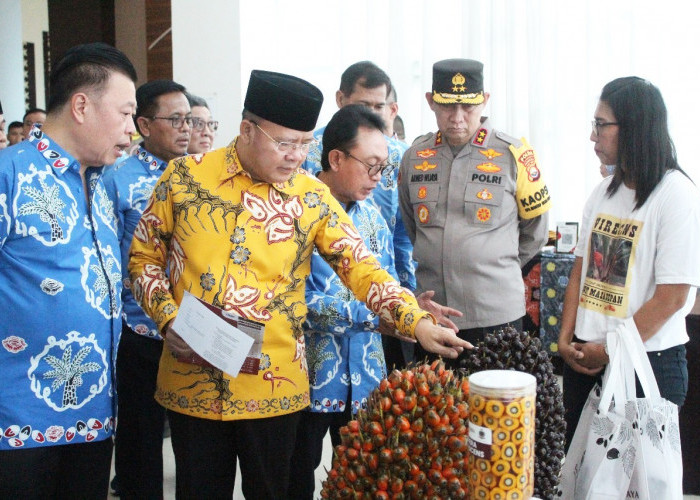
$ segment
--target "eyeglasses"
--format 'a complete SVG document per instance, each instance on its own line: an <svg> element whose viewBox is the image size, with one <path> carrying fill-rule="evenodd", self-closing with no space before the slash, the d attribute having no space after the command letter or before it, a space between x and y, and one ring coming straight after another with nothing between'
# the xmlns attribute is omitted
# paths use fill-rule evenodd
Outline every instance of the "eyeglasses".
<svg viewBox="0 0 700 500"><path fill-rule="evenodd" d="M206 121L202 119L192 117L192 129L199 131L203 131L207 125L211 131L217 131L219 123L218 121Z"/></svg>
<svg viewBox="0 0 700 500"><path fill-rule="evenodd" d="M392 173L397 164L389 163L385 163L372 165L367 163L351 154L343 151L344 154L360 163L368 169L368 176L372 177L379 173L383 175L387 174Z"/></svg>
<svg viewBox="0 0 700 500"><path fill-rule="evenodd" d="M600 129L603 129L608 126L614 125L618 125L618 122L600 122L596 120L591 121L592 127L592 131L597 137L600 133Z"/></svg>
<svg viewBox="0 0 700 500"><path fill-rule="evenodd" d="M187 123L188 127L192 127L194 118L190 116L188 117L179 117L181 116L173 117L162 117L154 116L150 119L156 120L158 119L170 121L173 128L178 129L182 127L183 123Z"/></svg>
<svg viewBox="0 0 700 500"><path fill-rule="evenodd" d="M313 140L310 142L300 144L296 143L280 141L277 140L272 137L263 129L255 122L251 120L251 124L252 123L268 138L277 145L277 150L284 153L289 153L298 149L299 149L302 154L307 154L311 147L317 144L317 141Z"/></svg>

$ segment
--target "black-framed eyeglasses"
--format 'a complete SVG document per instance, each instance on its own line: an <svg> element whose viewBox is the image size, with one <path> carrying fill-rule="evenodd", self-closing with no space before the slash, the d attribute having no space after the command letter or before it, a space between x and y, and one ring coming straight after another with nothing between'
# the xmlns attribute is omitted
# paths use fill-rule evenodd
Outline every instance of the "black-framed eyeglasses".
<svg viewBox="0 0 700 500"><path fill-rule="evenodd" d="M210 130L214 132L218 130L219 122L217 121L206 121L200 118L192 117L192 129L199 131L203 131L207 125Z"/></svg>
<svg viewBox="0 0 700 500"><path fill-rule="evenodd" d="M275 139L271 136L254 121L250 120L266 137L276 144L278 151L285 153L289 153L298 149L303 154L307 154L310 148L317 144L317 140L313 140L309 142L300 144L298 143L279 141Z"/></svg>
<svg viewBox="0 0 700 500"><path fill-rule="evenodd" d="M604 129L605 127L615 125L619 125L619 123L617 122L603 122L595 120L591 121L592 127L592 131L597 137L600 133L600 129Z"/></svg>
<svg viewBox="0 0 700 500"><path fill-rule="evenodd" d="M386 175L392 172L395 168L397 164L386 162L388 163L384 163L371 165L360 159L356 157L350 153L343 151L344 154L360 163L368 169L368 175L372 177L379 173L382 175Z"/></svg>
<svg viewBox="0 0 700 500"><path fill-rule="evenodd" d="M184 117L179 116L175 117L162 117L154 116L150 118L154 120L160 119L161 120L166 120L170 121L173 128L178 129L182 127L185 122L190 127L192 127L194 118L190 116Z"/></svg>

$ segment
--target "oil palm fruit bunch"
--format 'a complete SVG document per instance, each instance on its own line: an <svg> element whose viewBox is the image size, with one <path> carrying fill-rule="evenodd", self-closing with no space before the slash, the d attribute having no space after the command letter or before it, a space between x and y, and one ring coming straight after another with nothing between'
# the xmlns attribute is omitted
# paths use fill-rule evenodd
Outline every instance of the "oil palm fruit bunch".
<svg viewBox="0 0 700 500"><path fill-rule="evenodd" d="M356 418L340 429L341 444L335 447L331 469L321 491L321 498L424 499L451 499L466 498L468 485L467 460L468 413L468 380L446 369L442 359L430 363L392 371L369 396L367 408L359 411Z"/></svg>
<svg viewBox="0 0 700 500"><path fill-rule="evenodd" d="M564 455L565 433L564 409L562 395L549 355L543 348L539 338L530 336L530 334L508 327L488 335L460 360L460 369L465 377L477 371L496 369L501 370L516 370L532 374L537 378L535 449L535 479L534 496L541 498L553 498L556 494L556 488L559 483L559 476Z"/></svg>

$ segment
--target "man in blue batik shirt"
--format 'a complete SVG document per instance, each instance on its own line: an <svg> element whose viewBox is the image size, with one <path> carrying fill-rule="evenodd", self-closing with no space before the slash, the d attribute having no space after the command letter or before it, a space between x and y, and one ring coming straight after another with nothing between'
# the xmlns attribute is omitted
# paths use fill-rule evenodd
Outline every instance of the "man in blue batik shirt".
<svg viewBox="0 0 700 500"><path fill-rule="evenodd" d="M159 499L163 497L163 472L162 449L165 409L154 400L158 367L163 345L163 341L153 320L145 314L132 295L129 278L125 274L123 282L123 326L118 359L117 382L119 393L119 418L115 449L115 467L117 480L113 485L122 498ZM115 203L115 212L119 222L119 236L123 269L127 268L132 238L155 185L169 161L185 154L189 143L192 121L189 103L183 86L171 80L155 80L140 86L136 92L137 104L136 123L143 142L135 154L106 173L104 182L108 193Z"/></svg>
<svg viewBox="0 0 700 500"><path fill-rule="evenodd" d="M340 444L339 429L361 408L365 408L369 394L387 374L382 345L382 333L393 334L393 326L382 322L344 286L338 277L318 253L314 252L311 262L311 272L306 284L307 318L304 326L306 351L310 383L310 409L302 413L293 459L298 479L291 481L287 499L313 499L314 469L320 465L324 434L330 430L332 445ZM395 167L390 161L381 118L362 105L348 105L337 112L327 126L321 160L322 170L317 176L345 208L367 247L377 259L382 267L395 277L392 237L385 221L375 206L368 199L385 173ZM437 306L429 300L432 292L418 297L419 306L434 313L442 324L454 326L443 314L460 314L453 310Z"/></svg>
<svg viewBox="0 0 700 500"><path fill-rule="evenodd" d="M392 107L388 102L392 89L391 80L385 72L370 61L361 61L348 67L341 76L340 88L336 93L336 102L339 108L352 104L361 104L380 116L383 121L383 131L388 131L387 122L392 121L397 111L396 106ZM398 172L396 168L392 171L387 170L383 175L375 190L370 194L369 199L380 212L385 220L390 231L394 249L395 267L399 280L403 286L413 291L416 287L415 272L415 264L412 258L412 245L404 227L398 201ZM383 341L388 366L402 366L412 358L413 345L391 337L385 337ZM318 142L317 147L312 147L301 167L314 174L321 171L321 156L325 126L314 132L314 137ZM385 135L385 139L387 143L390 163L399 164L408 146L404 143Z"/></svg>
<svg viewBox="0 0 700 500"><path fill-rule="evenodd" d="M121 268L116 218L102 181L103 165L112 164L127 146L134 126L136 71L123 53L107 45L98 43L74 47L53 67L47 119L42 128L33 128L28 139L2 151L0 160L0 365L0 498L106 498L109 479L115 411L114 367L121 324Z"/></svg>

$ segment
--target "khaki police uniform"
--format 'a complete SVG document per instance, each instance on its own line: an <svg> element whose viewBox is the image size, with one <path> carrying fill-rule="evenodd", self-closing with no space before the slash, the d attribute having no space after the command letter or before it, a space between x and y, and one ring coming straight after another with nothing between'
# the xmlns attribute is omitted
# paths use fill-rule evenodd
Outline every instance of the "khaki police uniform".
<svg viewBox="0 0 700 500"><path fill-rule="evenodd" d="M473 138L456 155L439 133L430 133L417 139L402 159L399 181L399 198L406 229L414 245L414 258L418 263L416 275L418 286L417 293L428 290L435 290L434 301L464 312L463 318L452 318L460 330L498 325L516 320L525 315L524 285L520 269L547 243L549 194L542 180L532 148L524 141L519 141L493 129L488 119L482 119L482 125Z"/></svg>

